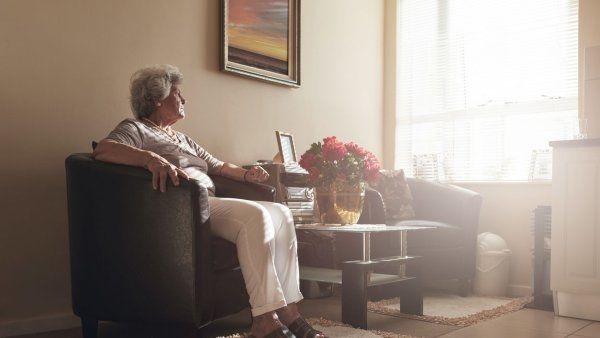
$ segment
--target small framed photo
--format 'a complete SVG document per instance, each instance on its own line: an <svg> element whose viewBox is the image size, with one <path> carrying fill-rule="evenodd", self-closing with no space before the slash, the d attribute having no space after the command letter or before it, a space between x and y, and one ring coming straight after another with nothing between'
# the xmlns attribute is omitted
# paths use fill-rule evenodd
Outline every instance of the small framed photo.
<svg viewBox="0 0 600 338"><path fill-rule="evenodd" d="M294 87L300 87L300 0L221 0L221 70L228 72Z"/></svg>
<svg viewBox="0 0 600 338"><path fill-rule="evenodd" d="M287 163L296 163L297 161L295 148L292 134L276 131L276 136L278 144L279 152L281 159L282 163L286 164Z"/></svg>

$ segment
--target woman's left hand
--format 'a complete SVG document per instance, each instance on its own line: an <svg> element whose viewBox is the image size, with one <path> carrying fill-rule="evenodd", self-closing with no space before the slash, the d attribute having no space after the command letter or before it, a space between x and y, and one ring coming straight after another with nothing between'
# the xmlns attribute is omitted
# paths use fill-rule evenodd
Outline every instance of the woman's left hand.
<svg viewBox="0 0 600 338"><path fill-rule="evenodd" d="M258 166L254 166L247 170L248 171L244 174L244 178L246 182L260 183L265 182L269 177L269 175L262 167Z"/></svg>

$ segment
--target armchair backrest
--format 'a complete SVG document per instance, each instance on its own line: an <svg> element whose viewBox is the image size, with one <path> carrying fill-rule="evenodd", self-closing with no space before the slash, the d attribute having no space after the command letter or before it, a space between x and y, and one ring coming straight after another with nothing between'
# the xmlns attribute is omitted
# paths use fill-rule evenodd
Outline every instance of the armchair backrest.
<svg viewBox="0 0 600 338"><path fill-rule="evenodd" d="M407 178L408 183L413 197L413 206L417 219L425 219L447 223L459 227L473 229L472 232L475 233L477 227L482 199L480 194L464 188L448 184L444 184L416 178Z"/></svg>

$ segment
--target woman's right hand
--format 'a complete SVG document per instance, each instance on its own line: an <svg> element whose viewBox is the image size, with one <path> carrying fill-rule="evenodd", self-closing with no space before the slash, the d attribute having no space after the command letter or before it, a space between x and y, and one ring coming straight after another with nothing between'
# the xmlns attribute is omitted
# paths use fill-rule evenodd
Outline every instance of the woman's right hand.
<svg viewBox="0 0 600 338"><path fill-rule="evenodd" d="M175 186L179 186L179 175L188 181L189 176L180 168L172 164L162 157L154 153L151 153L144 167L149 170L152 174L152 186L154 190L158 189L160 187L160 192L166 192L167 177L169 177Z"/></svg>

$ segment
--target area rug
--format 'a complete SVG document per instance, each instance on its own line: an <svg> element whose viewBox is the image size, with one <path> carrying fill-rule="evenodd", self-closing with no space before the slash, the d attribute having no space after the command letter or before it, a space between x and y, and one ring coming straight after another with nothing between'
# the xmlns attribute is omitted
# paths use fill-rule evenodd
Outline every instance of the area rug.
<svg viewBox="0 0 600 338"><path fill-rule="evenodd" d="M394 333L390 332L375 330L367 330L357 329L342 323L322 318L308 318L307 321L316 329L323 332L328 338L403 338L419 338L413 336ZM243 334L235 334L224 337L217 337L220 338L243 338Z"/></svg>
<svg viewBox="0 0 600 338"><path fill-rule="evenodd" d="M505 314L516 311L522 308L532 300L530 297L512 298L501 298L477 296L473 295L466 297L462 297L458 295L440 292L434 292L424 294L423 316L411 315L400 313L399 298L395 298L391 299L368 303L368 310L376 313L401 317L448 325L458 326L463 327L472 325L478 322L498 317Z"/></svg>

